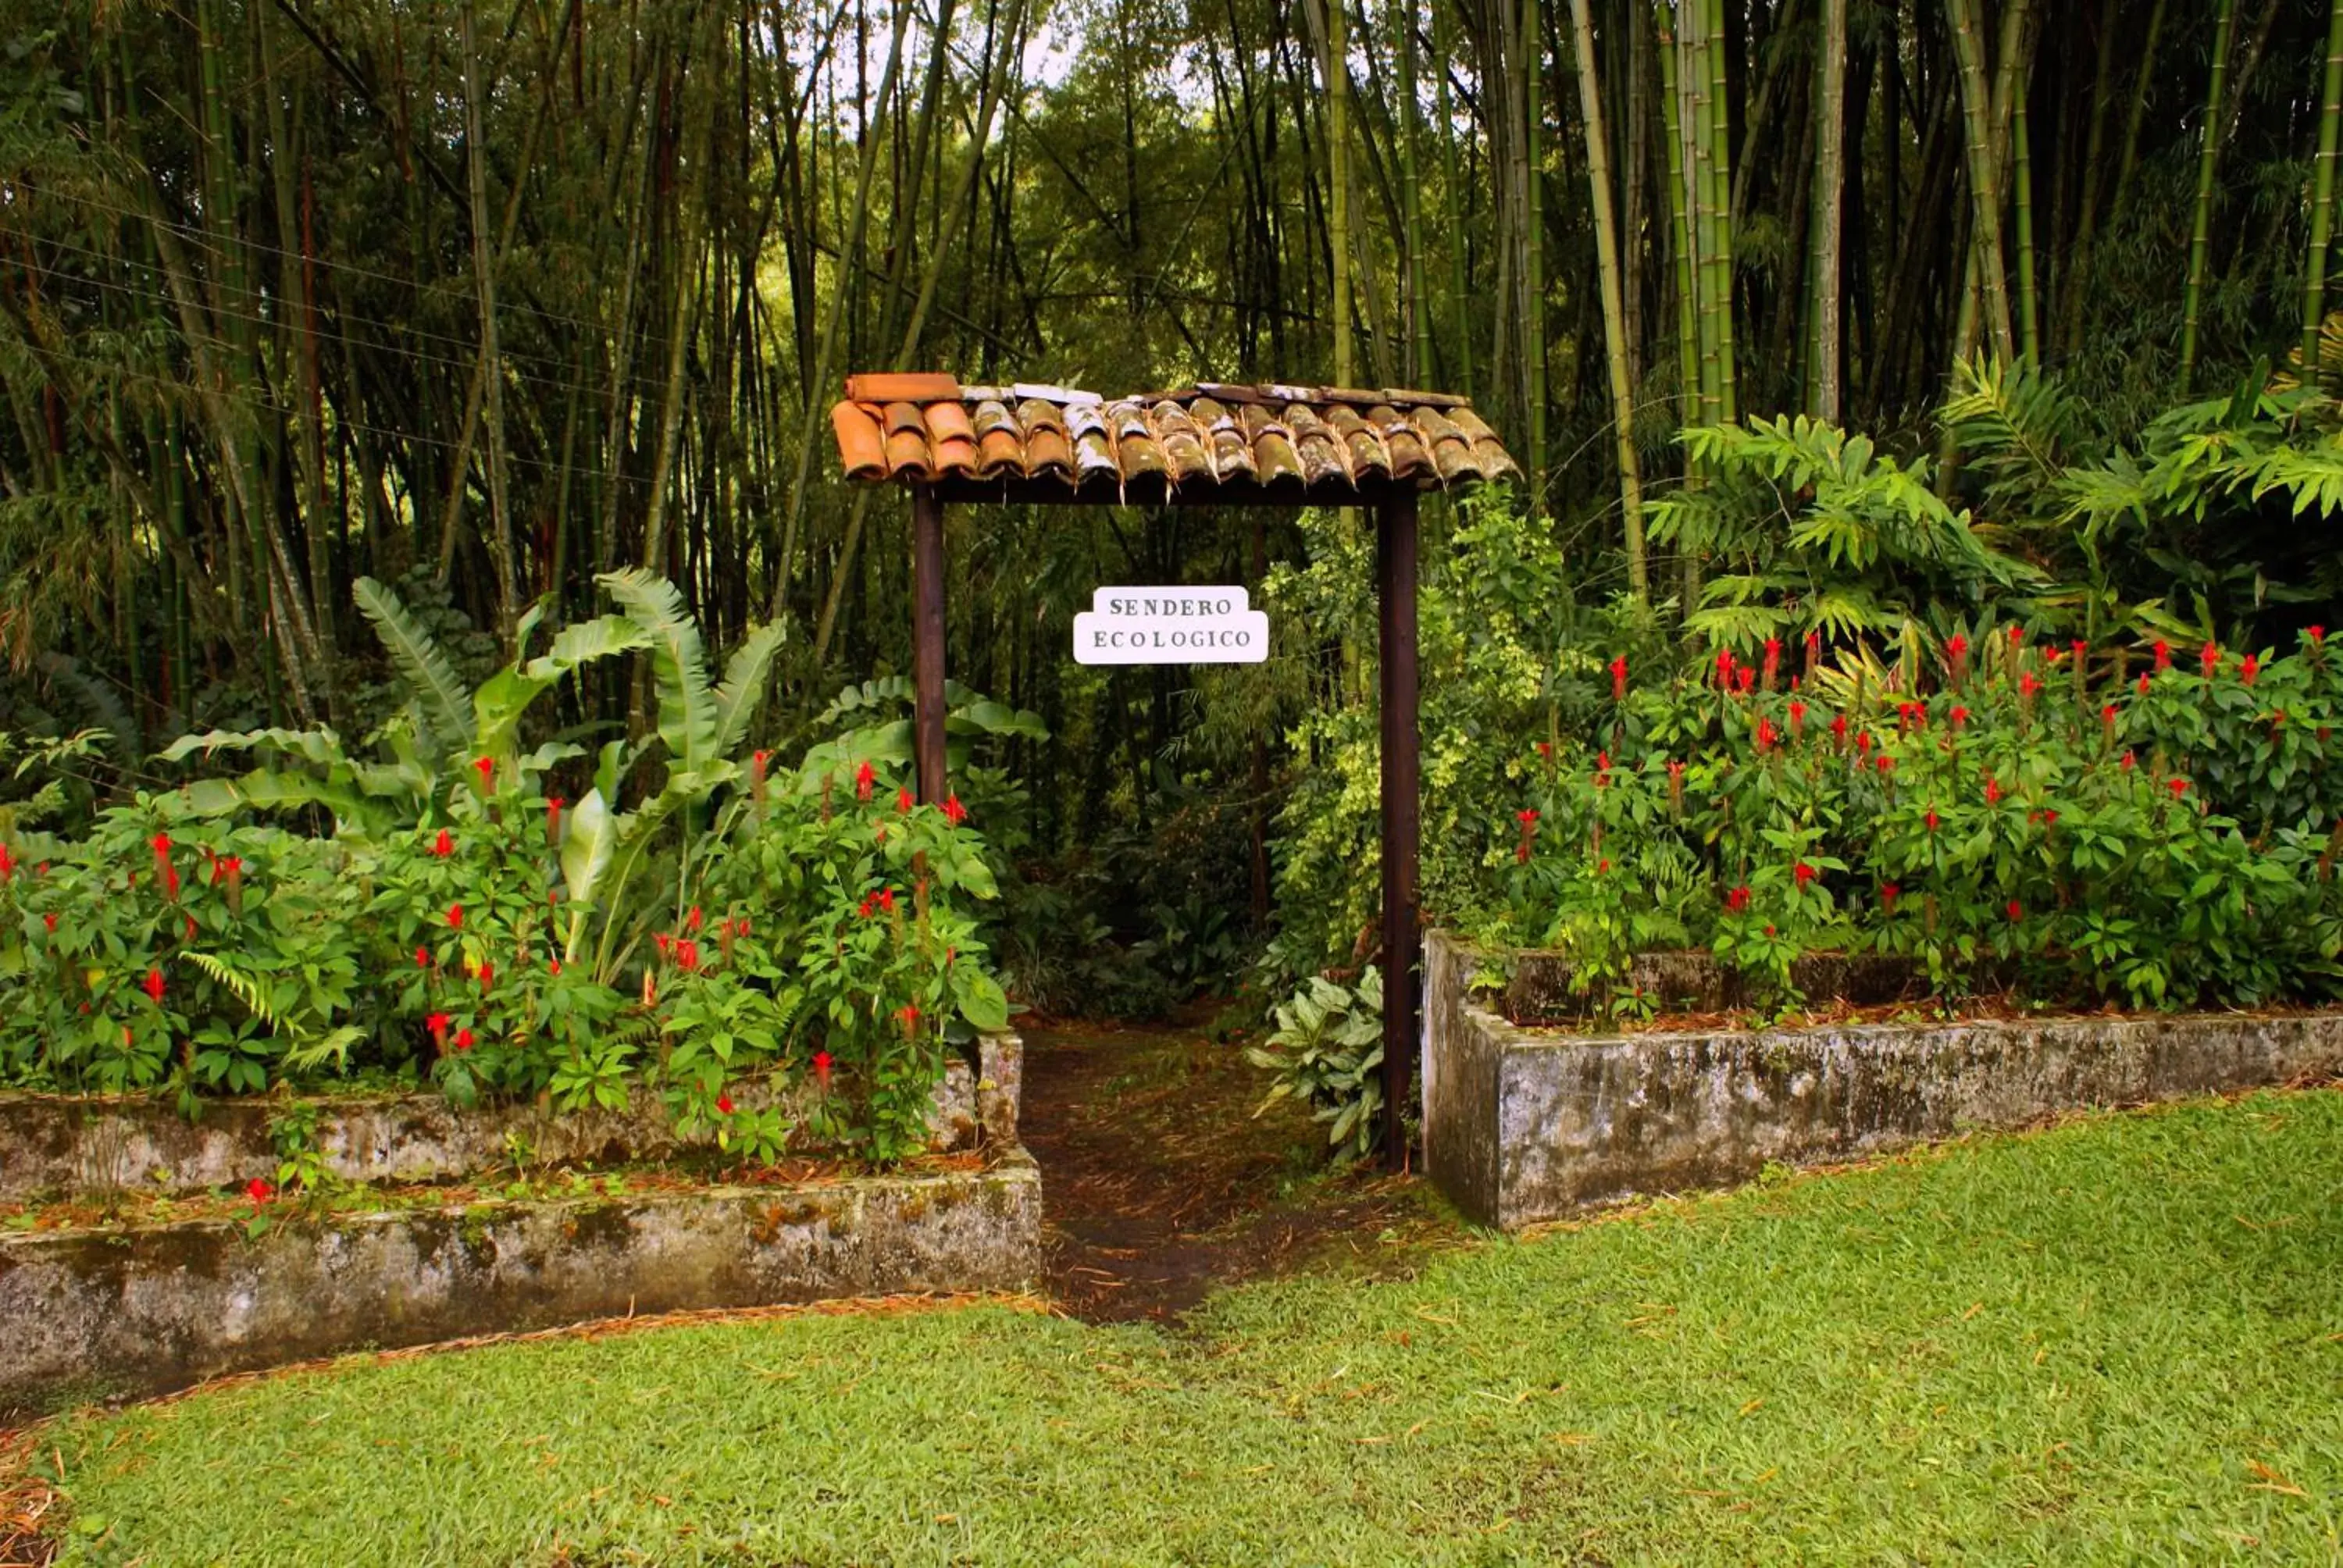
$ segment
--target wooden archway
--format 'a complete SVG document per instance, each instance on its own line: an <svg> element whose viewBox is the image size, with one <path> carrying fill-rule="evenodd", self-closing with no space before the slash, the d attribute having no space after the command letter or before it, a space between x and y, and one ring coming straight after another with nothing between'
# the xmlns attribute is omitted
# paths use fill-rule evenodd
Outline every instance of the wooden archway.
<svg viewBox="0 0 2343 1568"><path fill-rule="evenodd" d="M915 758L920 799L945 798L945 507L955 502L1068 505L1330 506L1367 508L1375 516L1377 538L1384 1151L1393 1169L1404 1164L1403 1110L1415 1069L1421 1006L1418 496L1423 491L1519 477L1518 466L1461 397L1421 391L1212 384L1114 399L1054 386L964 387L947 375L896 374L851 377L831 417L842 462L850 478L904 484L912 500Z"/></svg>

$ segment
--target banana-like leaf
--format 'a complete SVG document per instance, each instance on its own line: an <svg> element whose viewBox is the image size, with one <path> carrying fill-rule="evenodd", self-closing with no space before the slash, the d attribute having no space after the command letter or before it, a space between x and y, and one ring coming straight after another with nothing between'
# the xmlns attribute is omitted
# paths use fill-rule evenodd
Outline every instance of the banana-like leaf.
<svg viewBox="0 0 2343 1568"><path fill-rule="evenodd" d="M414 695L420 716L431 733L437 753L443 758L464 741L470 730L468 695L444 653L390 589L371 578L359 578L352 588L357 604L367 617Z"/></svg>
<svg viewBox="0 0 2343 1568"><path fill-rule="evenodd" d="M301 730L271 728L245 731L213 730L183 736L158 755L160 760L179 761L199 752L207 757L222 750L273 750L296 756L324 768L347 766L347 758L338 736L329 728L321 727L316 729Z"/></svg>
<svg viewBox="0 0 2343 1568"><path fill-rule="evenodd" d="M695 770L715 755L718 732L717 701L708 681L704 645L679 590L666 578L636 568L600 575L598 579L649 638L659 690L659 730L674 768Z"/></svg>
<svg viewBox="0 0 2343 1568"><path fill-rule="evenodd" d="M588 904L610 863L618 837L617 825L599 789L589 790L570 811L563 837L560 859L570 899L578 907Z"/></svg>
<svg viewBox="0 0 2343 1568"><path fill-rule="evenodd" d="M165 819L209 819L256 811L317 805L332 810L341 829L371 834L392 815L346 779L326 779L297 772L281 772L259 769L234 779L212 779L196 780L177 790L156 793L152 802Z"/></svg>
<svg viewBox="0 0 2343 1568"><path fill-rule="evenodd" d="M716 693L716 731L713 749L715 756L729 758L737 751L765 694L769 669L786 636L786 624L779 622L753 628L729 659L723 682Z"/></svg>
<svg viewBox="0 0 2343 1568"><path fill-rule="evenodd" d="M604 616L567 625L557 634L547 654L528 661L524 670L532 678L555 679L578 668L605 657L652 646L651 635L625 616Z"/></svg>

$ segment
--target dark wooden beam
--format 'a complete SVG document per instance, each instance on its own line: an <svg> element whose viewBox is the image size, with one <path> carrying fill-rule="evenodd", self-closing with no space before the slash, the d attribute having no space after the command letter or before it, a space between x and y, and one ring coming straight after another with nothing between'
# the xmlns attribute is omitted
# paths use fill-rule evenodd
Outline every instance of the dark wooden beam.
<svg viewBox="0 0 2343 1568"><path fill-rule="evenodd" d="M951 476L933 482L934 491L947 502L958 504L1024 504L1111 506L1342 507L1374 506L1402 496L1412 498L1421 492L1413 484L1383 483L1360 486L1345 481L1311 486L1287 481L1265 486L1251 482L1194 483L1175 489L1159 479L1142 477L1125 484L1109 477L1081 484L1059 478L980 480Z"/></svg>
<svg viewBox="0 0 2343 1568"><path fill-rule="evenodd" d="M1418 628L1418 507L1413 493L1394 495L1377 507L1379 597L1381 861L1383 915L1383 1138L1387 1165L1403 1170L1410 1154L1403 1128L1414 1079L1420 1000L1419 958L1420 764Z"/></svg>
<svg viewBox="0 0 2343 1568"><path fill-rule="evenodd" d="M919 799L927 803L941 803L947 797L945 732L945 685L944 500L934 487L920 486L911 487L914 622L915 752Z"/></svg>

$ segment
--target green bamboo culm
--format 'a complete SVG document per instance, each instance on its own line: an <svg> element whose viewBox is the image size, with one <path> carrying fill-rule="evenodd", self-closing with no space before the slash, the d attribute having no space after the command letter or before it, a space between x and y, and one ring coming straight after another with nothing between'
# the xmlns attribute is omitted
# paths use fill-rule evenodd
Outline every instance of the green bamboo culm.
<svg viewBox="0 0 2343 1568"><path fill-rule="evenodd" d="M1589 0L1571 0L1605 337L1623 518L1624 538L1631 595L1639 602L1648 600L1649 587L1643 524L1640 473L1633 436L1634 405L1615 216L1611 192L1608 146L1601 105Z"/></svg>
<svg viewBox="0 0 2343 1568"><path fill-rule="evenodd" d="M1386 6L1395 33L1393 41L1397 61L1402 135L1400 140L1403 240L1406 253L1403 272L1409 349L1403 373L1409 386L1425 385L1433 360L1433 337L1423 253L1421 189L1421 116L1419 112L1414 27L1411 5L1393 4Z"/></svg>
<svg viewBox="0 0 2343 1568"><path fill-rule="evenodd" d="M1663 85L1662 101L1666 156L1664 159L1669 199L1671 244L1675 289L1679 375L1677 423L1689 425L1697 419L1700 397L1701 351L1694 288L1696 271L1687 206L1675 28L1667 8L1667 0L1660 0L1656 12Z"/></svg>
<svg viewBox="0 0 2343 1568"><path fill-rule="evenodd" d="M2317 374L2320 329L2324 316L2326 255L2331 229L2339 122L2343 122L2343 0L2331 0L2326 61L2324 67L2318 150L2315 161L2309 240L2304 289L2301 345L2304 380L2308 383Z"/></svg>
<svg viewBox="0 0 2343 1568"><path fill-rule="evenodd" d="M2017 94L2014 110L2013 144L2013 167L2016 258L2018 291L2017 347L2021 359L2029 364L2039 363L2039 348L2036 257L2034 240L2031 163L2025 95L2022 91Z"/></svg>
<svg viewBox="0 0 2343 1568"><path fill-rule="evenodd" d="M1712 193L1716 231L1716 249L1707 259L1715 275L1715 281L1721 417L1728 423L1737 418L1734 304L1735 276L1731 201L1731 115L1728 96L1725 36L1725 0L1708 0L1703 41L1707 63Z"/></svg>
<svg viewBox="0 0 2343 1568"><path fill-rule="evenodd" d="M1448 236L1450 336L1456 356L1455 385L1469 397L1476 393L1473 355L1462 193L1455 124L1449 80L1450 7L1433 7L1433 58L1436 111L1442 130L1441 146Z"/></svg>
<svg viewBox="0 0 2343 1568"><path fill-rule="evenodd" d="M1987 72L1978 0L1946 0L1958 67L1964 118L1967 136L1967 166L1973 209L1971 261L1992 354L2006 362L2015 357L2015 339L2006 278L2002 223L2003 190L1993 131L1994 102ZM1965 352L1968 342L1964 332L1956 341L1956 353Z"/></svg>
<svg viewBox="0 0 2343 1568"><path fill-rule="evenodd" d="M2191 383L2198 343L2200 314L2209 253L2209 224L2220 144L2229 55L2234 28L2235 0L2218 0L2209 83L2202 126L2202 140L2193 215L2188 265L2183 301L2183 325L2177 379L2184 393Z"/></svg>
<svg viewBox="0 0 2343 1568"><path fill-rule="evenodd" d="M1332 372L1336 383L1346 387L1355 384L1353 369L1353 312L1349 197L1349 105L1345 0L1333 0L1325 6L1325 51L1326 129L1329 180L1328 237L1332 266Z"/></svg>
<svg viewBox="0 0 2343 1568"><path fill-rule="evenodd" d="M1542 512L1546 503L1548 347L1545 327L1544 214L1544 186L1543 30L1540 0L1521 0L1519 63L1523 83L1523 119L1520 131L1527 152L1523 267L1525 307L1524 332L1531 456L1536 508Z"/></svg>
<svg viewBox="0 0 2343 1568"><path fill-rule="evenodd" d="M1822 35L1818 64L1816 152L1808 241L1807 378L1809 410L1826 423L1837 424L1841 417L1841 293L1845 164L1845 88L1847 55L1847 0L1823 0Z"/></svg>

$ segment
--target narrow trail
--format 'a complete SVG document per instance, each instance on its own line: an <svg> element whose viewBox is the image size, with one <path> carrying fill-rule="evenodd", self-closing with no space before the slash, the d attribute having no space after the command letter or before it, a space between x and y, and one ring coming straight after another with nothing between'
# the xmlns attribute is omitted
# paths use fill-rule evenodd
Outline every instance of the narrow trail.
<svg viewBox="0 0 2343 1568"><path fill-rule="evenodd" d="M1233 1046L1213 1041L1202 1028L1072 1024L1027 1030L1021 1134L1043 1172L1047 1290L1062 1311L1089 1322L1172 1321L1220 1285L1319 1267L1385 1274L1416 1261L1408 1248L1454 1230L1411 1179L1320 1175L1322 1132L1297 1108L1282 1105L1256 1119L1263 1082Z"/></svg>

